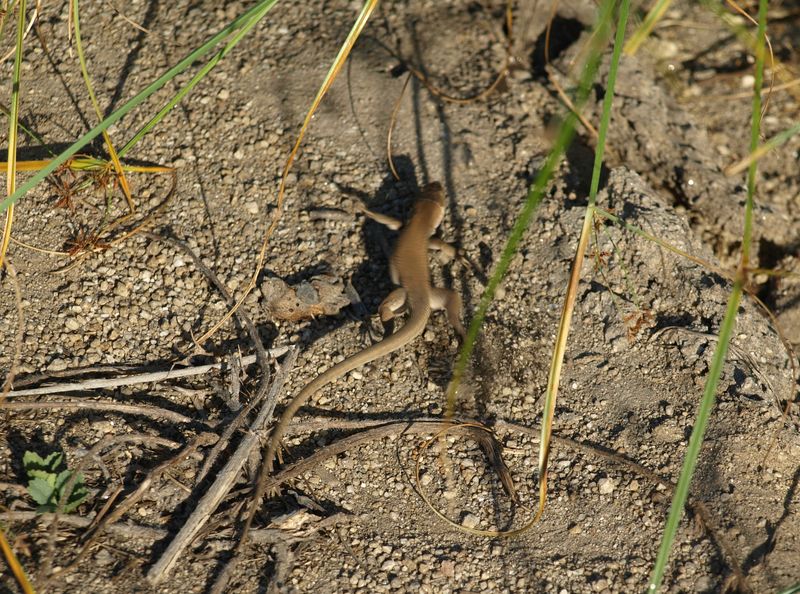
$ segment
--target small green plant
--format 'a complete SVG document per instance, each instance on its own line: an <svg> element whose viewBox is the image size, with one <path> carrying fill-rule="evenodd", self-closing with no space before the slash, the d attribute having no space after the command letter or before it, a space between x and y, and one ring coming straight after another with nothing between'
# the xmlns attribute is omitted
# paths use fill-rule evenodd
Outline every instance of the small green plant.
<svg viewBox="0 0 800 594"><path fill-rule="evenodd" d="M73 471L67 469L59 470L63 461L63 454L59 452L54 452L42 459L36 452L26 451L23 457L23 464L28 480L28 491L31 496L39 505L36 513L46 513L56 511L64 493L65 487L73 475ZM71 491L61 510L66 513L71 513L89 496L82 474L78 472Z"/></svg>

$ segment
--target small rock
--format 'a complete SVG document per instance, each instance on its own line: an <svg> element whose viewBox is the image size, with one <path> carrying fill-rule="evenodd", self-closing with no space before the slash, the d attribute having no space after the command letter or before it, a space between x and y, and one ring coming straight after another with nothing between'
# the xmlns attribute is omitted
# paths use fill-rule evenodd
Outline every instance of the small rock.
<svg viewBox="0 0 800 594"><path fill-rule="evenodd" d="M480 523L480 519L475 515L471 513L465 513L461 521L461 525L469 529L473 529L477 528Z"/></svg>
<svg viewBox="0 0 800 594"><path fill-rule="evenodd" d="M444 576L450 578L454 577L455 567L455 562L451 560L446 560L441 563L439 570L439 573Z"/></svg>
<svg viewBox="0 0 800 594"><path fill-rule="evenodd" d="M389 559L382 564L380 569L383 571L390 572L394 570L396 565L395 561L391 559Z"/></svg>
<svg viewBox="0 0 800 594"><path fill-rule="evenodd" d="M114 423L110 421L106 420L101 420L93 422L92 427L97 433L99 435L114 434L115 432Z"/></svg>
<svg viewBox="0 0 800 594"><path fill-rule="evenodd" d="M600 494L605 495L609 494L613 492L616 486L613 480L608 478L603 478L598 481L598 486Z"/></svg>
<svg viewBox="0 0 800 594"><path fill-rule="evenodd" d="M48 366L48 371L61 371L67 368L67 361L61 358L55 358Z"/></svg>

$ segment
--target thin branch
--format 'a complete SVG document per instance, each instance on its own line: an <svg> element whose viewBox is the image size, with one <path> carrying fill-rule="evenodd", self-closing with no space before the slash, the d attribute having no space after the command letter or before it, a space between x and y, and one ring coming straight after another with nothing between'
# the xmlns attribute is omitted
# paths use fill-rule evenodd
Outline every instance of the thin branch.
<svg viewBox="0 0 800 594"><path fill-rule="evenodd" d="M236 481L242 468L257 445L261 434L272 416L278 394L281 390L287 377L297 358L297 351L293 349L285 359L272 384L269 396L265 399L257 417L250 426L250 430L224 468L218 473L215 481L195 506L192 513L178 533L158 560L147 573L147 580L152 584L158 584L165 579L181 555L213 513Z"/></svg>
<svg viewBox="0 0 800 594"><path fill-rule="evenodd" d="M100 389L105 389L147 383L157 383L167 380L204 374L212 370L220 369L224 365L224 361L210 364L162 371L110 378L95 378L82 381L13 391L9 393L8 397L16 397L40 395L48 395L67 392L83 392ZM277 347L266 351L271 357L280 357L288 351L290 347ZM255 363L258 355L249 355L242 358L242 365L248 365Z"/></svg>
<svg viewBox="0 0 800 594"><path fill-rule="evenodd" d="M49 410L53 409L106 411L114 413L139 415L158 420L164 420L181 424L188 424L202 422L198 419L191 418L176 412L161 408L148 406L121 404L114 402L104 402L83 400L79 401L28 402L13 402L5 403L3 407L6 410Z"/></svg>

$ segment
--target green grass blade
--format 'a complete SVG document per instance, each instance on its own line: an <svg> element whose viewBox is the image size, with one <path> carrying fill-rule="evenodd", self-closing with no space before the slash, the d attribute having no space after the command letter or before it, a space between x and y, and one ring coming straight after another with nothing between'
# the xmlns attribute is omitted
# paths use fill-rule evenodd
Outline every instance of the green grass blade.
<svg viewBox="0 0 800 594"><path fill-rule="evenodd" d="M183 88L177 93L133 136L119 152L121 158L131 149L177 105L239 42L260 20L276 4L277 0L268 0L261 5L258 11L251 16L248 21L242 24L240 29L236 31L231 40L201 68Z"/></svg>
<svg viewBox="0 0 800 594"><path fill-rule="evenodd" d="M715 350L698 412L671 505L663 536L649 583L649 591L654 592L659 589L666 569L672 547L688 496L689 489L700 451L727 353L744 287L747 281L752 229L752 216L754 203L757 162L753 161L748 168L747 189L741 259L721 327L717 346ZM751 152L758 148L761 114L761 96L765 51L767 0L760 0L755 58L755 73L754 96L751 117Z"/></svg>
<svg viewBox="0 0 800 594"><path fill-rule="evenodd" d="M682 516L694 470L696 466L708 421L714 402L719 380L727 353L742 293L742 283L737 281L734 285L720 330L718 343L712 361L701 401L688 446L680 476L673 495L669 514L649 585L649 591L654 592L660 587L680 520Z"/></svg>
<svg viewBox="0 0 800 594"><path fill-rule="evenodd" d="M499 260L484 292L468 329L467 336L458 358L447 393L446 417L454 414L457 391L472 355L477 338L489 308L517 250L518 245L529 225L533 215L541 202L552 176L574 135L577 116L571 111L560 127L556 139L544 165L531 186L522 209L513 226ZM574 103L576 112L580 111L587 99L598 69L603 49L606 45L615 0L604 0L599 10L597 24L590 43L589 56L581 74ZM546 465L549 449L549 436L545 433L552 424L552 410L555 402L554 397L546 396L544 407L539 469L539 506L534 518L527 526L513 532L519 533L536 523L543 513L547 492ZM553 375L551 366L551 380Z"/></svg>
<svg viewBox="0 0 800 594"><path fill-rule="evenodd" d="M750 167L753 162L758 160L771 151L785 143L792 137L800 132L800 122L793 126L777 134L753 151L746 157L733 165L726 170L726 175L734 175L741 172Z"/></svg>
<svg viewBox="0 0 800 594"><path fill-rule="evenodd" d="M649 11L643 23L634 33L626 45L624 50L627 55L631 55L635 54L639 47L650 34L657 23L662 17L671 4L671 0L658 0Z"/></svg>
<svg viewBox="0 0 800 594"><path fill-rule="evenodd" d="M46 145L45 140L33 131L26 127L22 122L18 122L19 129L34 141L38 143L49 153L53 156L55 155ZM11 110L1 103L0 104L0 112L7 117L11 117Z"/></svg>
<svg viewBox="0 0 800 594"><path fill-rule="evenodd" d="M513 226L494 271L486 287L467 331L467 337L461 350L454 371L453 378L448 389L446 415L451 417L455 411L456 392L473 352L476 341L488 310L517 250L518 245L543 197L551 178L574 134L577 117L571 112L562 123L555 141L546 161L530 188L522 209ZM599 60L597 56L598 52L592 52L592 57L585 67L579 83L575 105L577 111L584 105L596 73ZM613 2L606 1L603 6L613 5Z"/></svg>
<svg viewBox="0 0 800 594"><path fill-rule="evenodd" d="M198 48L194 50L127 102L51 161L49 165L45 167L17 188L15 192L0 202L0 212L4 211L85 146L160 89L171 80L209 52L218 44L232 33L240 28L267 5L273 5L277 0L262 0L230 23Z"/></svg>

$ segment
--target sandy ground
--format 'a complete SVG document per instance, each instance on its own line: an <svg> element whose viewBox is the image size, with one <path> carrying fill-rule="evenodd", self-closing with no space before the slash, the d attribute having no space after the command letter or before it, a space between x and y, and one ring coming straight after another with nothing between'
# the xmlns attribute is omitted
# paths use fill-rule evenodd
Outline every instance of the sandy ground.
<svg viewBox="0 0 800 594"><path fill-rule="evenodd" d="M266 502L229 584L229 592L632 592L646 587L730 290L725 276L599 220L581 283L556 414L548 506L540 523L520 537L494 539L464 534L437 518L414 489L414 459L429 433L411 430L367 440L312 466ZM357 213L357 204L404 219L419 186L440 180L448 197L442 232L475 266L431 261L434 283L460 291L469 320L535 175L544 161L562 106L546 73L570 90L570 67L586 41L592 3L560 3L548 68L542 60L543 7L517 6L513 50L519 65L488 99L464 104L442 102L413 80L400 103L391 146L402 181L392 179L384 153L391 112L404 83L404 59L453 96L469 97L487 87L506 57L502 2L382 3L312 123L289 179L284 215L269 248L258 286L243 307L268 349L294 345L300 355L278 397L278 409L320 371L369 344L370 317L391 289L386 259L395 235ZM56 252L96 248L78 260L11 245L22 297L24 330L15 390L58 381L80 368L102 378L193 366L254 352L247 328L231 321L199 348L193 342L226 313L226 301L182 245L198 256L236 297L247 283L274 207L280 172L313 95L360 7L352 2L281 2L203 83L127 156L132 162L174 166L178 176L131 174L138 214L128 227L152 215L148 232L125 239L119 229L91 243L91 231L104 214L102 179L76 189L89 176L63 173L19 202L14 238ZM247 404L260 385L257 365L228 371L163 382L12 399L19 407L0 415L0 522L24 565L46 592L206 592L229 561L258 462L251 458L237 484L161 585L153 587L145 577L248 431L238 430L205 479L198 476L211 447L175 457L179 447L221 433L232 416L231 387L241 384L239 399ZM723 169L746 153L749 134L748 55L738 39L713 16L683 2L670 11L640 55L622 60L600 198L602 208L716 267L733 265L740 243L744 176L725 177ZM796 405L785 421L780 410L797 392L788 355L774 327L749 297L742 304L733 343L665 583L668 592L777 591L800 582L800 519L797 514L800 448ZM474 442L451 435L446 452L424 451L420 487L453 522L480 529L510 529L528 522L535 505L539 423L551 349L586 203L595 140L583 127L528 230L489 314L457 405L459 415L495 426L522 503L514 506ZM368 424L442 415L458 341L443 316L434 315L421 339L315 394L287 443L286 465L329 448ZM105 3L82 4L82 32L100 104L111 111L250 5L140 0L126 4L125 15L148 30L136 30ZM66 3L44 6L40 40L32 36L23 66L22 121L56 150L82 135L95 120L67 35ZM757 265L797 272L799 210L796 137L761 162L754 257ZM72 519L62 519L50 552L47 520L33 519L21 457L25 451L63 451L71 469L82 463L90 495ZM787 341L800 343L800 282L758 276L753 290L776 313ZM91 521L118 491L118 502L170 459L141 499L77 558ZM776 6L770 32L777 60L796 70L797 11ZM0 305L0 371L8 373L15 351L16 309L12 282L4 280ZM774 93L763 125L765 139L791 126L796 115L796 89ZM120 146L177 90L177 82L110 130ZM311 319L277 320L275 294L282 281L297 290L294 313L322 304ZM605 68L586 113L595 123L605 89ZM47 158L48 151L26 140L22 158ZM5 565L0 570L0 592L18 592ZM184 418L143 415L147 407L170 411ZM102 439L116 440L92 457L86 455ZM64 570L42 585L48 565ZM110 214L125 210L118 190ZM56 402L38 410L24 404Z"/></svg>

